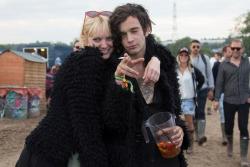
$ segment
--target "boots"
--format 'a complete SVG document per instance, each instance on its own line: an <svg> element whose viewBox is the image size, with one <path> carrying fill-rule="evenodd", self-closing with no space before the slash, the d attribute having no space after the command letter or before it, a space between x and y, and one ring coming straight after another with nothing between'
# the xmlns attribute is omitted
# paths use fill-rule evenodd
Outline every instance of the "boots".
<svg viewBox="0 0 250 167"><path fill-rule="evenodd" d="M198 142L198 131L197 120L194 119L193 121L194 123L194 137L195 137L194 141L197 142Z"/></svg>
<svg viewBox="0 0 250 167"><path fill-rule="evenodd" d="M221 127L222 137L222 145L225 145L223 146L227 145L227 140L225 132L225 123L221 123Z"/></svg>
<svg viewBox="0 0 250 167"><path fill-rule="evenodd" d="M227 149L227 153L228 157L232 157L233 149L233 136L227 136L227 142L228 140Z"/></svg>
<svg viewBox="0 0 250 167"><path fill-rule="evenodd" d="M193 153L193 149L194 137L194 130L190 130L189 132L188 130L188 133L190 141L190 145L187 150L186 153L188 154L192 154Z"/></svg>
<svg viewBox="0 0 250 167"><path fill-rule="evenodd" d="M204 120L197 120L197 124L198 136L198 145L202 146L204 142L205 143L207 140L207 139L205 135L205 131L206 121Z"/></svg>
<svg viewBox="0 0 250 167"><path fill-rule="evenodd" d="M248 161L247 162L248 147L249 142L247 137L243 138L241 138L240 141L240 149L241 163L241 167L250 167Z"/></svg>

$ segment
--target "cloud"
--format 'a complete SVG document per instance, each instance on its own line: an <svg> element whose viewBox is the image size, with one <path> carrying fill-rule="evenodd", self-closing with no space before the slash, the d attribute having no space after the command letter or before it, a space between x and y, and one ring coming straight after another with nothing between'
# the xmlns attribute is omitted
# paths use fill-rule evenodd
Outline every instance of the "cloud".
<svg viewBox="0 0 250 167"><path fill-rule="evenodd" d="M79 36L80 31L84 16L84 12L90 10L113 10L116 6L127 3L129 1L123 0L110 1L106 0L51 0L0 0L0 30L1 34L0 43L12 43L42 41L60 41L69 43L75 38ZM234 19L249 10L250 2L249 0L219 0L175 0L177 5L177 19L178 37L189 36L195 36L195 38L210 37L224 37L228 35L234 24ZM152 19L156 24L153 28L153 32L163 40L170 39L172 32L173 0L161 1L163 0L135 0L130 2L132 2L141 4L147 8Z"/></svg>

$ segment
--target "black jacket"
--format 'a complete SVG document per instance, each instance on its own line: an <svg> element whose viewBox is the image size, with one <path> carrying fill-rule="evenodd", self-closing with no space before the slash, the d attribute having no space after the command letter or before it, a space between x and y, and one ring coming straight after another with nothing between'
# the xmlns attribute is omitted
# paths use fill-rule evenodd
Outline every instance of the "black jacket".
<svg viewBox="0 0 250 167"><path fill-rule="evenodd" d="M150 55L155 55L160 59L161 63L160 80L155 84L153 100L153 103L149 105L146 104L138 85L136 79L129 78L133 83L135 90L135 94L123 89L115 83L114 78L108 86L107 92L105 97L103 115L104 121L104 128L106 131L104 138L106 141L110 167L149 167L153 166L162 167L160 166L169 167L183 167L187 166L183 153L173 159L169 160L162 159L153 141L148 146L145 142L141 130L142 123L151 115L157 112L170 112L176 114L176 123L184 129L184 139L182 147L182 150L188 148L189 142L186 126L179 116L180 114L180 101L177 78L176 67L176 60L166 48L156 43L154 39L150 36L147 39L146 47L145 66L151 58ZM110 139L114 139L111 142Z"/></svg>
<svg viewBox="0 0 250 167"><path fill-rule="evenodd" d="M35 160L39 162L36 164L46 164L46 167L66 167L69 159L73 153L78 152L81 166L88 167L108 167L107 150L106 146L103 141L103 120L101 117L101 101L103 100L104 84L113 74L116 66L111 60L104 62L99 51L97 49L87 48L79 52L73 52L62 66L55 80L54 90L52 94L50 107L48 113L39 124L26 139L25 153L20 158L17 164L17 167L37 167L37 165L31 166ZM25 156L29 158L21 158Z"/></svg>

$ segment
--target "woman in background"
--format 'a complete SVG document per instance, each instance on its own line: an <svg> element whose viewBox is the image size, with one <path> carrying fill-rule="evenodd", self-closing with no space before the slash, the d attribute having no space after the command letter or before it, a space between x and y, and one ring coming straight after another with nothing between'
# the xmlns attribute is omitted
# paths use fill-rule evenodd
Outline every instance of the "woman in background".
<svg viewBox="0 0 250 167"><path fill-rule="evenodd" d="M177 56L178 68L177 67L178 81L180 86L181 100L181 108L185 118L187 125L189 133L190 141L190 146L188 150L187 149L187 153L191 154L193 151L194 131L193 119L195 112L197 92L202 86L204 82L204 78L201 72L196 68L191 65L190 60L189 52L187 48L181 48Z"/></svg>

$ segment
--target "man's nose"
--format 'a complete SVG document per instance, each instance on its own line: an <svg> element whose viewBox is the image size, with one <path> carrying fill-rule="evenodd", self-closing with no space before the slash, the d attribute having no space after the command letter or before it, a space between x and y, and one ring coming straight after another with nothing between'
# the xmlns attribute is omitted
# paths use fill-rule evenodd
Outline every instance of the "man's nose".
<svg viewBox="0 0 250 167"><path fill-rule="evenodd" d="M127 35L127 39L129 43L130 42L133 41L133 37L132 34L128 33Z"/></svg>

